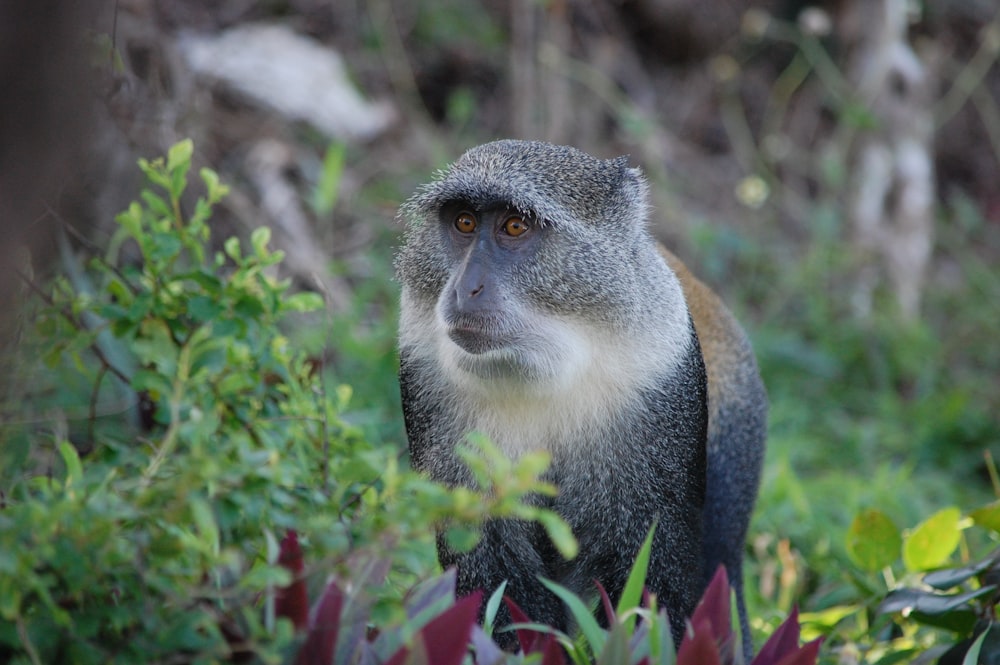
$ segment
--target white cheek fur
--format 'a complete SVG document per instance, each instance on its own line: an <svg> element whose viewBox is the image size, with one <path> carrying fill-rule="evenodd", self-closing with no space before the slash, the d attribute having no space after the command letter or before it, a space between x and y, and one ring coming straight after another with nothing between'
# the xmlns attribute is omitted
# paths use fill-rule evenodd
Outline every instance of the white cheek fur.
<svg viewBox="0 0 1000 665"><path fill-rule="evenodd" d="M556 451L586 438L591 429L613 422L626 410L637 392L650 387L684 359L692 341L685 307L662 319L645 334L625 334L576 321L530 311L517 311L527 333L515 349L494 351L478 355L469 354L451 341L444 323L433 308L414 304L404 295L401 316L401 347L429 362L425 366L437 367L436 380L441 382L441 394L452 395L460 404L459 413L467 414L466 430L484 433L512 459L532 450ZM511 360L524 371L514 374L495 369L512 366Z"/></svg>

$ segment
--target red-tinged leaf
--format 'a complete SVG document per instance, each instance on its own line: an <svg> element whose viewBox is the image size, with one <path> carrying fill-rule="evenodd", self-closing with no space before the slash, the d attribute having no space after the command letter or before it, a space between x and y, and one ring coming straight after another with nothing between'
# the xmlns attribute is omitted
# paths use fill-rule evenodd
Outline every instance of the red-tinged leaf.
<svg viewBox="0 0 1000 665"><path fill-rule="evenodd" d="M309 605L308 594L303 576L304 565L302 552L296 530L289 530L281 542L278 560L278 564L288 570L292 576L292 581L288 586L277 589L275 596L275 612L277 616L289 618L297 630L303 630L308 626L309 616Z"/></svg>
<svg viewBox="0 0 1000 665"><path fill-rule="evenodd" d="M411 654L423 657L419 661L437 665L459 665L466 655L482 598L482 593L478 591L460 600L425 625L415 636L416 643L412 649L406 646L401 647L386 660L383 665L404 665Z"/></svg>
<svg viewBox="0 0 1000 665"><path fill-rule="evenodd" d="M482 591L478 591L458 601L451 607L432 620L418 632L425 646L429 664L437 665L460 665L468 652L469 640L478 615L482 600Z"/></svg>
<svg viewBox="0 0 1000 665"><path fill-rule="evenodd" d="M776 665L815 665L818 658L818 652L824 638L820 637L799 648L777 661Z"/></svg>
<svg viewBox="0 0 1000 665"><path fill-rule="evenodd" d="M542 652L542 660L540 665L566 665L564 655L564 651L559 642L553 634L549 634L544 636L540 641L542 642L538 651Z"/></svg>
<svg viewBox="0 0 1000 665"><path fill-rule="evenodd" d="M300 575L304 570L302 550L298 540L297 531L290 529L281 541L278 560L279 565L283 566L294 575Z"/></svg>
<svg viewBox="0 0 1000 665"><path fill-rule="evenodd" d="M516 632L520 648L523 654L533 653L541 651L543 644L544 635L537 632L525 629L518 629ZM505 595L503 599L511 615L512 623L517 624L527 624L532 623L532 619L509 597Z"/></svg>
<svg viewBox="0 0 1000 665"><path fill-rule="evenodd" d="M677 655L676 665L722 665L716 642L710 622L703 618L699 624L689 624L683 640Z"/></svg>
<svg viewBox="0 0 1000 665"><path fill-rule="evenodd" d="M730 590L727 573L724 566L720 565L703 595L690 620L692 625L697 626L707 621L710 626L711 634L720 644L733 638L730 615Z"/></svg>
<svg viewBox="0 0 1000 665"><path fill-rule="evenodd" d="M600 581L596 580L594 582L599 591L609 626L614 625L616 616L615 610L609 596Z"/></svg>
<svg viewBox="0 0 1000 665"><path fill-rule="evenodd" d="M751 665L774 665L785 656L799 649L800 626L799 626L797 605L793 607L788 616L769 638L753 660Z"/></svg>
<svg viewBox="0 0 1000 665"><path fill-rule="evenodd" d="M335 582L331 581L327 585L314 611L305 640L300 650L296 661L297 665L326 665L333 662L334 653L340 628L341 614L344 602L344 594Z"/></svg>

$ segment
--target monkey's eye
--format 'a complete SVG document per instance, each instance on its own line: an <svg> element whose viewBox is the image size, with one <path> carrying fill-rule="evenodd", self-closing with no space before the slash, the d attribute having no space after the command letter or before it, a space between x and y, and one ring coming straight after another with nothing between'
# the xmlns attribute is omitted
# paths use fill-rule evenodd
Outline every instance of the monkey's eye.
<svg viewBox="0 0 1000 665"><path fill-rule="evenodd" d="M455 229L464 234L472 233L477 228L477 222L474 216L468 213L460 213L456 218L454 222Z"/></svg>
<svg viewBox="0 0 1000 665"><path fill-rule="evenodd" d="M529 225L523 218L516 216L512 216L506 220L503 227L506 234L513 237L519 236L529 230Z"/></svg>

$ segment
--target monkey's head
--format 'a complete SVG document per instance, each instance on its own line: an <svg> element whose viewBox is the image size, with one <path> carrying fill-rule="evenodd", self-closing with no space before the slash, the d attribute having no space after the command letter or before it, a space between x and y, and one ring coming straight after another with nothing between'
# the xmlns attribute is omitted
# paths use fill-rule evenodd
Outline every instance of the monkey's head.
<svg viewBox="0 0 1000 665"><path fill-rule="evenodd" d="M647 187L639 169L629 167L626 158L600 160L573 148L537 142L504 140L472 148L402 205L401 214L407 222L405 242L396 260L397 277L403 285L400 349L440 362L450 375L490 382L543 385L578 380L596 354L615 355L610 350L639 329L646 338L643 322L684 305L672 273L667 269L646 229Z"/></svg>

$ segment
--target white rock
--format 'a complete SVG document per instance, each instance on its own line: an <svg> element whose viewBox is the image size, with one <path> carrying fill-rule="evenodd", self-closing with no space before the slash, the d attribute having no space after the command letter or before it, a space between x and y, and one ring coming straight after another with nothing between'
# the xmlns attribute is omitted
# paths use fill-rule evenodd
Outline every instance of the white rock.
<svg viewBox="0 0 1000 665"><path fill-rule="evenodd" d="M307 122L328 136L342 140L363 140L371 138L385 130L394 120L395 112L389 103L369 103L354 87L337 52L280 24L244 24L215 35L186 34L178 37L178 50L195 73L241 94L250 102L271 110L290 120Z"/></svg>

